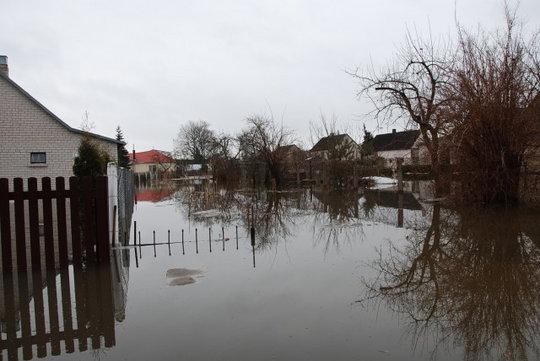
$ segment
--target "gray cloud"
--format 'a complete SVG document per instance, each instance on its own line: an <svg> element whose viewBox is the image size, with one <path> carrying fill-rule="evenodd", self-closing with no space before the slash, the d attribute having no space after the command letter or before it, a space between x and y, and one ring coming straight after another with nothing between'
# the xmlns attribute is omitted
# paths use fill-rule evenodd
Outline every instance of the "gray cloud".
<svg viewBox="0 0 540 361"><path fill-rule="evenodd" d="M397 0L365 1L222 1L36 1L0 0L0 53L9 55L11 77L70 125L79 126L84 111L88 110L97 132L112 135L117 124L124 128L128 141L140 150L150 148L171 149L176 131L184 121L203 119L219 130L234 132L241 128L247 115L264 112L269 108L302 138L307 140L309 121L317 119L320 113L334 114L343 122L374 129L377 123L367 114L371 104L355 97L356 83L343 71L358 66L383 65L390 61L397 45L403 41L406 27L417 28L422 34L430 28L433 35L451 36L454 32L454 0L425 1ZM462 0L457 3L457 15L465 26L483 25L492 28L502 23L502 0ZM522 0L519 12L531 28L540 27L540 2L536 0Z"/></svg>

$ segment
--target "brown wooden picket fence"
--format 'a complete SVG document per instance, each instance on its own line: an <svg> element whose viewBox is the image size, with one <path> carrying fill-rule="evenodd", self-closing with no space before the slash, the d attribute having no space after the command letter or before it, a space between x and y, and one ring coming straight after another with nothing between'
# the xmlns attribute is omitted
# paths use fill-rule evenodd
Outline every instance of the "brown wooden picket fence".
<svg viewBox="0 0 540 361"><path fill-rule="evenodd" d="M59 356L61 341L67 353L75 352L74 340L78 340L79 351L87 350L90 338L92 349L101 348L101 338L105 339L105 348L115 345L114 326L114 305L109 258L110 251L107 177L70 177L67 188L65 178L57 177L52 188L51 178L44 177L39 184L37 178L30 178L26 181L16 177L11 185L7 178L0 178L0 232L2 271L2 294L4 309L3 326L0 339L0 351L7 351L8 360L17 360L22 348L23 359L31 359L34 355L33 347L37 347L37 358L47 356L47 345L50 345L50 354ZM73 264L73 291L71 287L69 267ZM61 289L59 298L57 290L59 285ZM33 303L34 313L29 307Z"/></svg>
<svg viewBox="0 0 540 361"><path fill-rule="evenodd" d="M39 269L44 261L47 269L55 269L57 258L59 267L67 266L71 261L75 264L92 263L109 260L108 196L107 177L73 177L69 178L69 188L66 188L64 177L56 177L55 182L55 189L51 189L51 178L45 177L41 179L41 188L38 190L38 179L28 178L26 188L22 178L14 178L12 191L7 178L0 178L0 236L2 256L2 269L4 273L17 269L26 269L29 263L32 269ZM44 246L44 257L42 257L40 244ZM71 255L68 254L68 242L71 247ZM42 224L42 233L39 229Z"/></svg>

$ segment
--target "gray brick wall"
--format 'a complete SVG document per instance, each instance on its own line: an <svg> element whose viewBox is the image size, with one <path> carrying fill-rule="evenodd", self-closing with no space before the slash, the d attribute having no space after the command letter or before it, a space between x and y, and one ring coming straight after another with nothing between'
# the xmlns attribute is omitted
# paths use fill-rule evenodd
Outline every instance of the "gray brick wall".
<svg viewBox="0 0 540 361"><path fill-rule="evenodd" d="M67 129L11 85L4 79L0 77L0 178L29 177L55 177L59 176L68 177L73 175L72 170L73 161L82 136ZM116 160L117 156L116 144L95 138L96 143L111 156L111 160ZM47 164L38 166L30 164L30 152L47 152Z"/></svg>

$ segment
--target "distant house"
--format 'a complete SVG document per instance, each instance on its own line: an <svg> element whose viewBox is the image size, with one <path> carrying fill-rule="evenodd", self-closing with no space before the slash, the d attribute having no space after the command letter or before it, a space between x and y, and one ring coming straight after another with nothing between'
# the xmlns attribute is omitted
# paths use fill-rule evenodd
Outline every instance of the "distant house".
<svg viewBox="0 0 540 361"><path fill-rule="evenodd" d="M305 161L307 157L307 153L295 144L290 144L292 145L287 145L278 147L275 152L282 156L284 161L285 167L285 171L289 179L290 178L295 178L297 182L307 177L305 166Z"/></svg>
<svg viewBox="0 0 540 361"><path fill-rule="evenodd" d="M169 153L164 151L152 149L152 150L140 152L133 152L130 156L133 171L136 177L144 176L146 180L159 179L163 177L168 178L176 169L176 163L175 159L171 157Z"/></svg>
<svg viewBox="0 0 540 361"><path fill-rule="evenodd" d="M394 129L391 133L379 134L373 140L373 148L376 155L381 158L385 159L388 166L393 167L396 165L396 159L401 158L404 160L404 164L412 164L420 162L420 158L424 158L424 147L421 141L420 132L419 130L413 130L398 132Z"/></svg>
<svg viewBox="0 0 540 361"><path fill-rule="evenodd" d="M331 134L320 139L312 148L309 152L311 157L314 157L326 160L330 159L337 160L354 160L360 158L360 146L347 134Z"/></svg>
<svg viewBox="0 0 540 361"><path fill-rule="evenodd" d="M276 153L278 153L284 157L286 163L291 164L299 163L304 161L306 157L306 152L294 144L289 145L281 146L276 149Z"/></svg>
<svg viewBox="0 0 540 361"><path fill-rule="evenodd" d="M68 177L73 175L72 165L82 138L86 135L90 136L101 149L107 153L112 161L117 161L117 146L124 143L111 138L73 128L60 119L10 78L6 56L0 56L0 178L57 177L57 176Z"/></svg>

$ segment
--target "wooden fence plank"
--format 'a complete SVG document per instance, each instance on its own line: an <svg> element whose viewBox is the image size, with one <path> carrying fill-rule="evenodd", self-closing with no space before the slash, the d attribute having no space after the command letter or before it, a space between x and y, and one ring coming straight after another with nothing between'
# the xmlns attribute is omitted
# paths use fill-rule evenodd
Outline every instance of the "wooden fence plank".
<svg viewBox="0 0 540 361"><path fill-rule="evenodd" d="M65 341L66 353L73 353L74 351L73 326L71 302L70 282L69 277L69 273L68 268L61 268L60 272L61 288L62 301L63 321Z"/></svg>
<svg viewBox="0 0 540 361"><path fill-rule="evenodd" d="M60 267L67 267L68 263L68 254L67 233L66 210L65 182L64 177L57 177L55 181L56 185L57 195L56 201L57 209L57 219L58 239L58 243L59 263Z"/></svg>
<svg viewBox="0 0 540 361"><path fill-rule="evenodd" d="M87 314L89 327L88 331L91 338L92 349L99 349L100 347L101 315L101 307L100 300L101 296L99 293L99 288L98 265L91 265L85 270L88 278L88 286L86 296L88 311Z"/></svg>
<svg viewBox="0 0 540 361"><path fill-rule="evenodd" d="M30 195L28 205L29 203L29 218L30 236L31 258L31 264L34 271L41 269L41 258L40 245L39 224L38 199L36 195L37 191L37 178L28 178L28 187Z"/></svg>
<svg viewBox="0 0 540 361"><path fill-rule="evenodd" d="M2 269L4 274L12 272L13 263L12 256L11 225L10 216L10 208L8 196L9 188L8 178L1 178L0 181L0 239L2 251Z"/></svg>
<svg viewBox="0 0 540 361"><path fill-rule="evenodd" d="M71 239L72 245L73 261L75 265L81 264L82 254L81 241L80 237L81 233L80 226L80 219L79 196L80 198L79 187L80 187L79 178L74 177L70 177L69 181L70 187L70 204L71 226Z"/></svg>
<svg viewBox="0 0 540 361"><path fill-rule="evenodd" d="M109 262L109 240L108 217L109 219L108 210L108 190L107 177L97 177L95 180L95 214L96 218L97 248L97 254L100 262Z"/></svg>
<svg viewBox="0 0 540 361"><path fill-rule="evenodd" d="M43 286L43 280L41 272L41 269L36 269L32 274L32 286L34 301L34 305L36 329L36 336L37 354L39 358L43 358L47 355L47 351L46 344L47 340L45 324L45 315L43 293L42 284Z"/></svg>
<svg viewBox="0 0 540 361"><path fill-rule="evenodd" d="M15 178L14 181L15 205L14 203L15 231L15 235L17 255L17 269L22 270L27 270L26 244L25 225L24 203L24 199L22 198L23 186L23 180L20 178Z"/></svg>
<svg viewBox="0 0 540 361"><path fill-rule="evenodd" d="M83 196L83 207L82 230L85 253L87 262L91 263L95 263L95 242L96 238L94 210L94 190L93 179L89 177L83 177L82 181L81 192Z"/></svg>
<svg viewBox="0 0 540 361"><path fill-rule="evenodd" d="M51 194L51 179L48 177L43 177L42 180L42 188L44 193L42 201L43 203L43 212L44 234L45 255L46 265L47 269L55 269L55 251L53 233L52 203Z"/></svg>
<svg viewBox="0 0 540 361"><path fill-rule="evenodd" d="M58 304L57 294L56 277L56 271L53 269L48 269L46 273L47 285L48 310L50 326L51 342L51 355L60 355L59 325Z"/></svg>
<svg viewBox="0 0 540 361"><path fill-rule="evenodd" d="M9 273L3 273L3 291L5 319L6 326L7 340L8 360L17 360L18 353L16 345L14 342L17 338L16 331L17 327L16 323L17 323L15 316L16 312L15 307L15 300L13 279L13 275L10 271Z"/></svg>
<svg viewBox="0 0 540 361"><path fill-rule="evenodd" d="M36 331L37 357L42 358L47 355L45 331L45 316L43 294L42 286L43 282L41 267L42 262L41 255L40 245L38 199L37 194L37 178L28 178L29 200L29 219L30 233L31 253L32 275L32 292L34 300L34 308Z"/></svg>
<svg viewBox="0 0 540 361"><path fill-rule="evenodd" d="M83 351L87 350L87 336L88 334L86 330L87 320L87 316L86 297L87 291L86 272L83 270L81 265L74 265L74 283L75 291L76 311L77 323L79 346L79 351Z"/></svg>
<svg viewBox="0 0 540 361"><path fill-rule="evenodd" d="M22 270L17 274L19 294L19 303L21 326L21 332L23 352L23 360L31 360L33 356L32 345L30 340L31 334L31 328L30 303L30 295L28 285L28 275L26 270Z"/></svg>

